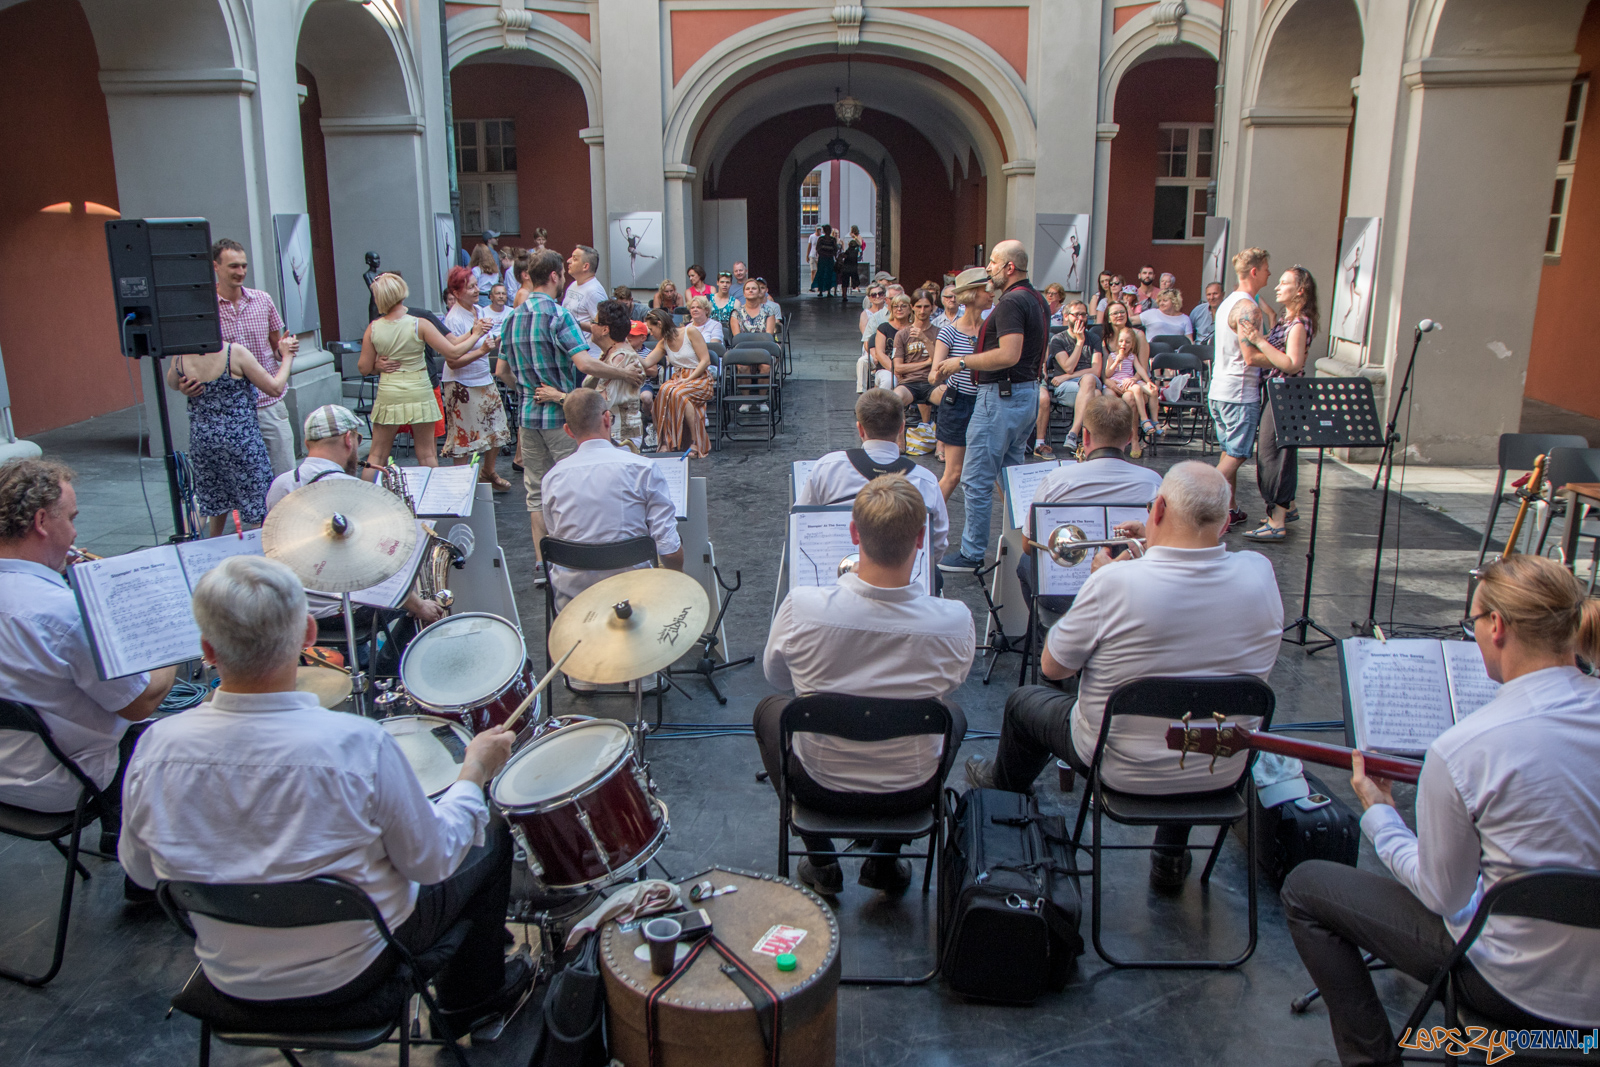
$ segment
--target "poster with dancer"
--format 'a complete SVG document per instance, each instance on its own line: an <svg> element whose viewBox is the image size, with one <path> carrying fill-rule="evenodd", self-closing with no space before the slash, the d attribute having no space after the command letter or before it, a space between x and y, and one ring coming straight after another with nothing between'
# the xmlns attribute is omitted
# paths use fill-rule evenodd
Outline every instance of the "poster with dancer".
<svg viewBox="0 0 1600 1067"><path fill-rule="evenodd" d="M624 212L609 215L609 262L602 265L602 273L609 277L613 284L622 284L634 289L656 288L665 277L662 244L663 217L661 212Z"/></svg>
<svg viewBox="0 0 1600 1067"><path fill-rule="evenodd" d="M1214 283L1222 285L1225 293L1231 291L1234 286L1234 280L1229 274L1228 242L1229 234L1229 219L1224 217L1208 216L1205 220L1204 240L1205 256L1202 274L1202 287Z"/></svg>
<svg viewBox="0 0 1600 1067"><path fill-rule="evenodd" d="M281 312L287 331L292 334L301 334L317 329L320 323L312 259L312 239L309 214L275 214L273 218L278 257L282 299Z"/></svg>
<svg viewBox="0 0 1600 1067"><path fill-rule="evenodd" d="M1037 214L1036 219L1033 262L1030 273L1040 287L1051 282L1060 283L1069 293L1082 294L1088 279L1088 247L1090 236L1089 214Z"/></svg>
<svg viewBox="0 0 1600 1067"><path fill-rule="evenodd" d="M1333 337L1361 344L1366 341L1375 276L1381 219L1377 217L1347 217L1344 221L1338 272L1334 282L1330 330Z"/></svg>
<svg viewBox="0 0 1600 1067"><path fill-rule="evenodd" d="M458 244L453 215L447 213L434 214L438 275L438 292L442 293L446 290L448 273L456 263Z"/></svg>

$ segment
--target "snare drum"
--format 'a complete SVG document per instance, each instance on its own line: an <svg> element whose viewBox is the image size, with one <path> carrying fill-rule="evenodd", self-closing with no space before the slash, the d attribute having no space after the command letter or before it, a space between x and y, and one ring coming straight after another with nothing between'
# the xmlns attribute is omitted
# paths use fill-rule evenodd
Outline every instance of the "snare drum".
<svg viewBox="0 0 1600 1067"><path fill-rule="evenodd" d="M489 795L502 810L533 871L548 889L586 890L612 884L632 875L656 853L668 833L667 807L652 795L644 770L638 764L630 731L622 723L598 719L561 726L518 751L494 780Z"/></svg>
<svg viewBox="0 0 1600 1067"><path fill-rule="evenodd" d="M458 721L474 734L507 721L536 682L522 636L512 624L498 616L485 613L468 613L451 616L425 628L412 640L402 656L398 673L411 699L420 709Z"/></svg>
<svg viewBox="0 0 1600 1067"><path fill-rule="evenodd" d="M465 752L472 735L457 722L431 716L409 715L380 720L380 724L397 743L427 796L432 799L440 795L458 779Z"/></svg>

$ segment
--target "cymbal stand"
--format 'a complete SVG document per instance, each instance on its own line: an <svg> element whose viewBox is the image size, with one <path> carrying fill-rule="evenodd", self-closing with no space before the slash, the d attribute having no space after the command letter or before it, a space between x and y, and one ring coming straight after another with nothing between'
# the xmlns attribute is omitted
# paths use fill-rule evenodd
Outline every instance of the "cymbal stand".
<svg viewBox="0 0 1600 1067"><path fill-rule="evenodd" d="M714 679L716 672L752 663L756 659L754 655L731 661L716 662L719 643L719 635L724 615L731 601L732 595L742 587L742 572L736 570L735 583L730 586L721 577L719 568L713 565L712 570L718 586L726 595L722 598L717 616L708 629L698 640L702 648L701 655L693 668L678 668L670 667L664 672L669 678L676 676L699 675L703 678L719 704L726 705L727 699L720 691Z"/></svg>
<svg viewBox="0 0 1600 1067"><path fill-rule="evenodd" d="M348 666L350 675L354 713L363 717L367 715L366 695L365 691L367 683L366 674L360 669L358 644L356 639L351 598L348 591L341 594L341 605L349 656Z"/></svg>

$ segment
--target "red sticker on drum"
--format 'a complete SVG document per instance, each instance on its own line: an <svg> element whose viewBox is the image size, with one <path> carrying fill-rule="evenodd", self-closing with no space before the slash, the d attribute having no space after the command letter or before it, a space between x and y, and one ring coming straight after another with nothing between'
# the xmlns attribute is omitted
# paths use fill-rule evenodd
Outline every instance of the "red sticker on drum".
<svg viewBox="0 0 1600 1067"><path fill-rule="evenodd" d="M778 924L771 927L758 941L753 948L754 952L768 955L775 958L785 953L792 953L808 934L806 930L782 924Z"/></svg>

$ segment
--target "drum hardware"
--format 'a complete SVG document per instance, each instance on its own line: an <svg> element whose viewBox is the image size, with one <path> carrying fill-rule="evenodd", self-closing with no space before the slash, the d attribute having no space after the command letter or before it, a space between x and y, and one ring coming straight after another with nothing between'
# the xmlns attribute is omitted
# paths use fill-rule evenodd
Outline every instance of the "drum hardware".
<svg viewBox="0 0 1600 1067"><path fill-rule="evenodd" d="M587 811L580 807L576 811L577 818L594 846L596 854L605 868L608 875L613 873L608 850L595 831L592 821Z"/></svg>
<svg viewBox="0 0 1600 1067"><path fill-rule="evenodd" d="M683 669L668 667L665 673L670 677L692 674L702 676L719 704L725 705L728 701L719 690L714 679L716 672L752 663L756 657L752 655L735 660L717 661L719 639L723 618L733 595L742 587L742 573L736 569L735 583L730 586L724 582L717 567L713 564L712 571L718 585L724 593L715 619L698 640L702 647L701 654L693 668Z"/></svg>
<svg viewBox="0 0 1600 1067"><path fill-rule="evenodd" d="M378 679L374 681L374 686L378 692L373 701L374 712L379 719L387 718L401 713L401 709L409 706L410 702L403 683L395 679Z"/></svg>
<svg viewBox="0 0 1600 1067"><path fill-rule="evenodd" d="M1144 545L1147 539L1130 537L1103 539L1090 539L1080 526L1072 524L1063 524L1052 531L1044 544L1025 537L1023 542L1027 547L1043 550L1064 567L1074 567L1082 563L1092 549L1104 547L1126 547L1132 544Z"/></svg>

